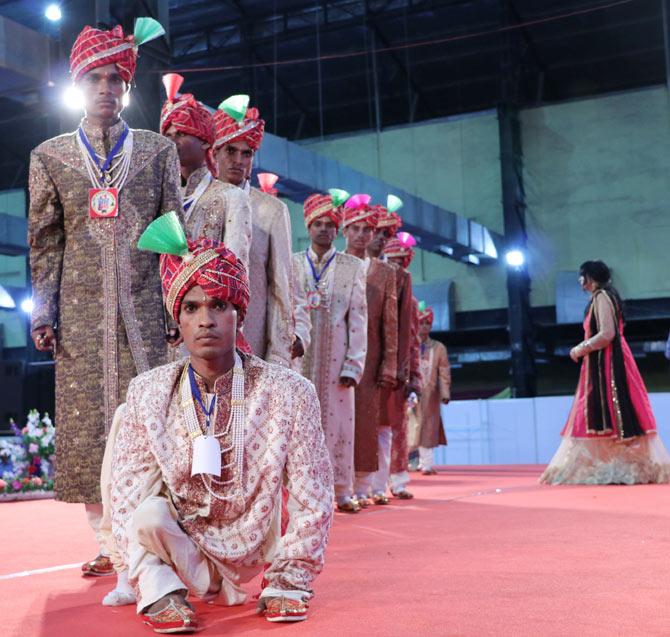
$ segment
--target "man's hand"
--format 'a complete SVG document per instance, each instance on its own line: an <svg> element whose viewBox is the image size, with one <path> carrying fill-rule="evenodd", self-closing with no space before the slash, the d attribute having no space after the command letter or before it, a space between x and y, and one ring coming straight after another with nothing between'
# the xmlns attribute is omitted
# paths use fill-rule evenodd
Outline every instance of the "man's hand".
<svg viewBox="0 0 670 637"><path fill-rule="evenodd" d="M37 350L45 352L55 350L56 338L54 329L50 326L41 326L31 331L31 336Z"/></svg>
<svg viewBox="0 0 670 637"><path fill-rule="evenodd" d="M344 387L355 387L356 385L356 381L352 378L345 376L340 376L339 380L339 384Z"/></svg>
<svg viewBox="0 0 670 637"><path fill-rule="evenodd" d="M291 348L291 358L294 359L303 356L305 352L304 346L300 338L296 335Z"/></svg>
<svg viewBox="0 0 670 637"><path fill-rule="evenodd" d="M577 347L573 347L570 351L570 357L575 363L579 362L580 357L579 355L580 351L579 350L579 346L575 346Z"/></svg>
<svg viewBox="0 0 670 637"><path fill-rule="evenodd" d="M183 339L178 328L168 328L166 335L166 340L170 346L170 347L175 348L179 346L179 345L183 343Z"/></svg>

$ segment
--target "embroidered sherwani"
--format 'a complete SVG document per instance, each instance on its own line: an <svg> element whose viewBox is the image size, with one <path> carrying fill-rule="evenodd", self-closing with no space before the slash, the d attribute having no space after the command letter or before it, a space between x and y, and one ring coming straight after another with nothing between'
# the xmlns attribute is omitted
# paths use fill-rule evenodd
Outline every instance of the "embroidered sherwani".
<svg viewBox="0 0 670 637"><path fill-rule="evenodd" d="M189 238L194 239L204 237L223 242L244 264L248 270L250 249L252 238L252 217L248 197L242 190L234 186L212 178L206 189L193 205L184 211L185 230ZM209 169L204 166L189 175L183 194L185 200L193 194L201 180L209 174Z"/></svg>
<svg viewBox="0 0 670 637"><path fill-rule="evenodd" d="M322 300L318 308L310 309L311 341L304 356L295 362L305 376L314 383L321 406L321 420L334 471L335 493L337 497L347 497L353 494L353 472L355 394L353 387L345 387L339 384L340 377L350 377L358 384L363 374L367 348L367 303L365 293L365 275L364 262L356 257L338 252L333 247L320 260L310 247L308 253L318 273L322 273L319 285ZM315 287L313 275L305 251L293 255L293 265L297 284L307 296ZM334 254L335 258L323 272L323 268Z"/></svg>
<svg viewBox="0 0 670 637"><path fill-rule="evenodd" d="M420 429L417 442L419 447L432 448L446 443L446 439L441 418L440 408L443 400L450 400L451 376L447 348L441 342L428 338L421 345L421 362L420 367L422 382L422 390L419 402L416 408L416 414Z"/></svg>
<svg viewBox="0 0 670 637"><path fill-rule="evenodd" d="M287 207L282 201L253 187L249 191L253 229L251 245L249 277L250 281L250 300L244 328L245 336L255 354L267 361L289 366L291 358L291 347L294 335L292 285L291 223Z"/></svg>
<svg viewBox="0 0 670 637"><path fill-rule="evenodd" d="M133 151L128 176L119 194L119 216L111 219L89 219L89 190L92 186L74 132L51 139L32 150L30 168L29 240L34 306L32 328L48 325L57 328L56 369L56 424L57 430L56 497L67 502L100 502L99 480L106 430L110 425L117 405L124 399L127 385L134 376L166 361L165 326L157 255L136 250L139 235L158 214L174 210L181 214L178 159L174 143L150 131L133 130ZM97 154L106 156L122 133L125 124L122 120L110 129L107 136L84 120L83 129Z"/></svg>
<svg viewBox="0 0 670 637"><path fill-rule="evenodd" d="M243 357L245 416L242 445L222 454L222 480L231 482L224 486L212 483L214 493L232 498L224 501L211 495L200 475L191 478L192 448L181 391L186 361L173 362L137 377L130 383L125 411L117 435L112 464L111 506L114 537L138 596L138 610L176 588L188 588L200 594L220 589L226 603L243 603L245 596L239 585L255 576L267 562L271 565L263 574L270 588L311 592L313 580L322 568L332 514L332 472L320 422L318 402L313 386L290 369L266 363L255 356ZM161 502L179 526L172 524L184 551L195 555L192 570L177 555L171 566L149 549L137 523L142 511L159 511ZM232 370L215 382L216 408L212 434L218 434L223 451L236 440L232 431L225 432L231 408ZM287 487L289 524L283 537L280 528L283 484ZM196 410L202 428L205 422L200 411ZM205 385L197 378L201 392Z"/></svg>
<svg viewBox="0 0 670 637"><path fill-rule="evenodd" d="M378 428L385 425L381 419L381 390L378 383L384 381L395 384L397 375L398 306L396 292L396 274L392 265L367 257L365 261L367 270L366 283L366 293L368 312L367 339L367 351L363 376L355 391L355 471L369 473L378 470Z"/></svg>

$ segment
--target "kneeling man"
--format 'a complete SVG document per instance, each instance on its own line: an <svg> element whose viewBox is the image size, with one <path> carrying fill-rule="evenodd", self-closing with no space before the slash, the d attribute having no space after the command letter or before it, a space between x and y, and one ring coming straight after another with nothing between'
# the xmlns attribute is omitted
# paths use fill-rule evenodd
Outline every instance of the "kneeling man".
<svg viewBox="0 0 670 637"><path fill-rule="evenodd" d="M247 275L238 258L220 242L204 239L187 243L175 218L169 233L158 238L171 254L161 255L161 277L167 309L177 322L190 356L140 375L130 383L125 411L114 446L111 493L112 523L115 539L137 595L137 610L156 632L191 632L197 630L197 619L186 598L189 593L210 600L219 594L226 605L241 604L247 597L240 584L253 578L267 564L258 608L269 621L294 621L305 619L313 581L322 568L332 514L332 471L321 427L319 405L313 385L286 367L269 364L250 354L240 330L249 299ZM288 528L281 534L282 484L288 490ZM148 229L145 235L161 231L164 222Z"/></svg>

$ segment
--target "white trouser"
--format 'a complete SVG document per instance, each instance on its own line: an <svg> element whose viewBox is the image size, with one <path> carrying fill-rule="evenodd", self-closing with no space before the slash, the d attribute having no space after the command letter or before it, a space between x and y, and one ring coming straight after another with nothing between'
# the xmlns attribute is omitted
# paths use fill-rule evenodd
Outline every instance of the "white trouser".
<svg viewBox="0 0 670 637"><path fill-rule="evenodd" d="M390 489L394 494L405 490L410 481L410 477L407 471L402 472L393 474L390 475Z"/></svg>
<svg viewBox="0 0 670 637"><path fill-rule="evenodd" d="M356 498L369 498L372 494L372 478L374 474L370 472L356 472L354 486L354 494Z"/></svg>
<svg viewBox="0 0 670 637"><path fill-rule="evenodd" d="M137 581L139 592L137 607L138 613L170 592L184 589L201 598L209 594L220 592L226 605L243 604L246 600L246 593L231 579L223 578L216 566L199 548L177 523L174 507L163 497L151 496L142 501L133 514L129 532L129 577L131 582Z"/></svg>
<svg viewBox="0 0 670 637"><path fill-rule="evenodd" d="M370 475L369 482L369 488L372 495L382 495L386 493L388 483L389 479L392 443L392 431L391 427L380 427L378 431L378 470Z"/></svg>
<svg viewBox="0 0 670 637"><path fill-rule="evenodd" d="M419 469L425 471L429 471L433 468L434 460L434 449L418 446L419 456Z"/></svg>
<svg viewBox="0 0 670 637"><path fill-rule="evenodd" d="M89 524L95 535L96 541L99 546L99 554L104 555L108 555L105 545L104 539L101 532L101 523L103 516L103 507L102 503L85 503L85 510Z"/></svg>

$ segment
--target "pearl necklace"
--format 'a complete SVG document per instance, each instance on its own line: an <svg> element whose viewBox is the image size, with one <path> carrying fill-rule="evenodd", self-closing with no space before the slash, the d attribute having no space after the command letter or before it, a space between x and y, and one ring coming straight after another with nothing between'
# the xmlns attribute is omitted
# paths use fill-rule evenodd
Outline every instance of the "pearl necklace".
<svg viewBox="0 0 670 637"><path fill-rule="evenodd" d="M129 130L122 148L116 155L106 175L110 181L101 177L99 168L89 153L79 135L76 135L77 142L80 149L89 178L94 188L116 188L120 192L128 176L131 161L133 146L133 135L132 130ZM96 153L99 160L105 159Z"/></svg>
<svg viewBox="0 0 670 637"><path fill-rule="evenodd" d="M213 435L217 439L230 434L231 444L221 449L222 454L233 451L233 458L231 462L222 466L222 470L233 467L233 477L229 480L224 481L200 474L203 484L212 497L225 501L232 501L243 497L242 490L242 483L246 411L244 372L241 358L236 350L234 361L230 416L223 432ZM181 406L184 413L184 418L191 440L203 435L202 429L197 417L196 407L190 387L188 375L189 362L185 365L181 380ZM223 486L231 485L237 483L232 489L232 493L228 495L218 494L211 488L211 482ZM216 422L216 411L213 420ZM218 410L218 400L215 409Z"/></svg>

